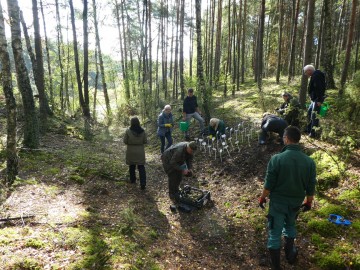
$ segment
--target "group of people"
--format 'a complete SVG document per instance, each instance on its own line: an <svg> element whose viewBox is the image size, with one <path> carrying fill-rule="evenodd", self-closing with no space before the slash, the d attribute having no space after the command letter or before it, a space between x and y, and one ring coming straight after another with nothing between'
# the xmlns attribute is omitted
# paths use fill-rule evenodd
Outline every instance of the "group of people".
<svg viewBox="0 0 360 270"><path fill-rule="evenodd" d="M281 142L285 145L280 153L273 156L268 163L263 190L258 202L261 208L265 208L266 198L270 199L268 214L268 238L267 247L270 254L272 269L281 270L280 258L281 248L281 239L283 235L285 239L284 251L289 264L295 264L298 251L295 245L296 232L295 223L300 210L307 211L311 209L315 191L316 179L316 169L315 162L302 151L299 142L302 134L296 124L297 113L287 115L289 108L298 108L298 102L288 93L283 93L284 103L276 110L280 115L289 116L284 118L270 114L265 114L261 125L262 131L260 138L260 143L265 142L268 131L279 133ZM166 105L158 117L158 128L157 133L161 142L161 158L164 170L168 177L168 186L170 200L177 201L183 176L192 176L192 169L193 157L198 147L197 143L193 141L186 141L173 144L171 132L174 126L174 121L170 105ZM141 190L146 188L145 158L144 146L147 142L146 132L140 125L139 118L133 117L130 126L126 131L124 137L124 142L127 146L126 155L126 162L129 166L130 182L136 183L135 168L138 166ZM318 123L317 114L324 99L325 83L322 72L317 70L311 65L306 65L303 72L311 78L308 92L311 99L311 103L308 109L308 122L307 131L309 136L314 136ZM201 116L193 90L189 89L183 105L183 121L190 121L193 117L199 122L201 132L204 128L204 121ZM221 119L211 118L209 125L209 136L218 136L225 133L225 124ZM188 138L188 132L184 135Z"/></svg>
<svg viewBox="0 0 360 270"><path fill-rule="evenodd" d="M278 133L280 143L284 144L282 139L284 131L287 126L294 126L299 127L300 125L299 117L301 110L299 101L288 92L284 92L282 96L284 100L280 107L275 109L277 115L268 113L264 113L261 125L261 133L259 137L259 144L261 145L265 144L270 132ZM307 115L308 123L306 127L306 132L310 138L316 137L317 128L319 127L319 115L321 106L325 98L325 90L326 86L324 73L319 70L315 70L314 65L306 65L303 69L305 75L311 78L308 87L308 92L311 102L308 108Z"/></svg>

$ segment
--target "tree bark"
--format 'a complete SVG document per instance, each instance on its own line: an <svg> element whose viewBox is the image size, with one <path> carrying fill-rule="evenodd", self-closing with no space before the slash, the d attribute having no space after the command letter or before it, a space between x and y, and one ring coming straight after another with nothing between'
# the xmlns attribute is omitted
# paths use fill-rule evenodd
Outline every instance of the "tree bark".
<svg viewBox="0 0 360 270"><path fill-rule="evenodd" d="M352 0L352 10L351 14L350 25L348 31L347 45L346 50L345 59L344 63L340 82L341 86L339 90L339 95L342 96L344 92L344 88L346 81L348 73L348 69L350 64L350 59L352 46L353 34L354 34L355 22L356 14L357 0Z"/></svg>
<svg viewBox="0 0 360 270"><path fill-rule="evenodd" d="M25 62L23 56L21 37L20 22L19 20L20 16L20 11L17 0L7 0L8 7L8 11L10 19L12 46L14 56L18 87L21 93L24 110L25 127L24 128L24 140L23 142L24 146L33 149L39 147L39 126L36 109L29 77Z"/></svg>
<svg viewBox="0 0 360 270"><path fill-rule="evenodd" d="M281 69L281 65L282 45L283 26L283 13L284 5L283 0L279 0L279 17L280 15L279 24L278 43L278 51L277 68L276 79L276 83L279 84L280 80Z"/></svg>
<svg viewBox="0 0 360 270"><path fill-rule="evenodd" d="M11 71L11 66L6 37L5 32L5 28L2 5L0 1L0 48L1 70L2 77L1 75L2 86L6 101L7 130L6 145L6 175L5 180L7 185L12 185L18 174L18 158L16 148L16 132L17 122L16 118L17 114L16 107L16 101L14 97L13 90Z"/></svg>
<svg viewBox="0 0 360 270"><path fill-rule="evenodd" d="M94 22L95 32L96 44L99 60L100 70L102 78L102 88L103 90L106 107L107 117L108 121L108 125L110 125L112 121L112 116L108 92L106 80L106 76L104 66L102 54L100 39L98 27L97 13L96 2L95 0L92 1L93 7L93 12Z"/></svg>
<svg viewBox="0 0 360 270"><path fill-rule="evenodd" d="M185 0L181 0L180 3L181 7L180 8L180 14L181 12L180 19L180 50L179 61L180 81L180 87L181 95L185 95L185 88L184 69L184 27L185 7ZM175 97L178 98L178 96Z"/></svg>
<svg viewBox="0 0 360 270"><path fill-rule="evenodd" d="M300 3L301 0L297 0L296 8L293 23L293 29L291 42L290 59L288 69L288 83L289 83L293 80L295 73L295 61L296 41L297 31L298 19Z"/></svg>
<svg viewBox="0 0 360 270"><path fill-rule="evenodd" d="M214 69L214 84L215 88L217 88L219 83L220 71L220 67L221 49L221 45L222 25L222 0L218 0L218 4L217 11L218 12L217 17L216 35L215 46L215 50ZM230 37L230 32L229 35Z"/></svg>
<svg viewBox="0 0 360 270"><path fill-rule="evenodd" d="M209 121L210 119L210 105L211 89L207 90L206 88L205 81L203 73L202 49L201 36L201 0L195 0L196 18L196 23L197 45L197 81L198 89L199 89L202 96L203 105L205 116L205 121Z"/></svg>
<svg viewBox="0 0 360 270"><path fill-rule="evenodd" d="M56 14L56 23L57 39L58 59L59 66L60 72L60 82L59 86L60 104L61 111L64 112L65 110L65 106L66 100L64 97L64 83L65 75L64 73L63 58L65 54L63 43L63 39L61 25L60 12L58 0L55 0Z"/></svg>
<svg viewBox="0 0 360 270"><path fill-rule="evenodd" d="M37 0L32 0L33 21L34 25L34 38L36 61L35 69L36 71L35 81L37 89L39 94L40 116L41 120L40 125L42 132L45 132L47 128L47 116L53 114L50 108L47 95L45 91L44 70L43 56L41 40L39 20L37 2Z"/></svg>
<svg viewBox="0 0 360 270"><path fill-rule="evenodd" d="M313 40L314 21L315 7L315 0L309 0L308 3L307 14L306 31L306 35L304 53L304 58L303 66L311 63L312 56ZM307 91L308 78L303 72L301 83L301 88L299 94L299 99L301 106L305 106Z"/></svg>

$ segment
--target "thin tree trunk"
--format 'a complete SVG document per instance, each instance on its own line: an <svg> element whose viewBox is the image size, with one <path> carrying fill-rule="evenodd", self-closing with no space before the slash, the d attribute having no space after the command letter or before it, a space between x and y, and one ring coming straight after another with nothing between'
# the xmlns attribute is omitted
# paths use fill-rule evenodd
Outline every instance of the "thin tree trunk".
<svg viewBox="0 0 360 270"><path fill-rule="evenodd" d="M221 51L221 47L222 19L222 0L218 0L218 4L217 11L218 11L217 18L216 35L215 46L215 50L214 69L214 85L216 89L218 86L220 74L220 67Z"/></svg>
<svg viewBox="0 0 360 270"><path fill-rule="evenodd" d="M32 0L33 21L34 27L34 38L36 61L35 69L36 69L35 83L39 94L40 116L41 120L40 125L42 132L45 132L47 128L47 116L53 114L50 108L47 96L45 90L44 74L43 55L41 41L40 29L38 11L37 0Z"/></svg>
<svg viewBox="0 0 360 270"><path fill-rule="evenodd" d="M348 69L350 64L350 60L352 45L354 30L355 26L356 10L357 4L357 0L352 0L352 10L351 15L350 24L348 32L347 45L344 63L340 82L341 86L339 90L339 95L342 96L344 92L344 88L346 81L348 73Z"/></svg>
<svg viewBox="0 0 360 270"><path fill-rule="evenodd" d="M312 56L313 38L314 23L315 5L315 0L309 0L308 3L307 15L306 32L306 36L304 52L304 61L303 65L306 65L311 63ZM299 94L299 100L301 105L303 106L305 105L307 90L308 78L304 73L302 76L301 84L301 88Z"/></svg>
<svg viewBox="0 0 360 270"><path fill-rule="evenodd" d="M20 11L17 0L7 0L8 7L8 11L10 19L11 32L12 46L14 56L16 71L18 85L22 98L24 110L25 127L24 128L24 139L23 143L25 147L32 148L37 148L39 145L39 126L35 104L33 96L33 92L31 86L29 76L23 56L21 37L20 23L19 21L20 15Z"/></svg>
<svg viewBox="0 0 360 270"><path fill-rule="evenodd" d="M1 70L1 78L2 86L6 101L7 130L6 145L6 175L5 180L8 185L12 185L18 174L18 159L16 147L16 134L17 120L16 101L14 97L13 90L10 59L5 32L5 28L2 5L0 1L0 48Z"/></svg>
<svg viewBox="0 0 360 270"><path fill-rule="evenodd" d="M263 111L265 108L263 101L262 85L263 67L263 41L264 33L265 13L265 0L261 0L261 7L259 23L260 27L259 32L258 38L259 36L258 43L258 54L257 63L258 69L257 67L258 73L257 80L259 95L260 93L260 100Z"/></svg>
<svg viewBox="0 0 360 270"><path fill-rule="evenodd" d="M180 10L181 8L180 14L181 12L180 19L180 53L179 57L180 57L179 61L180 81L180 89L182 97L184 94L185 96L185 88L184 69L184 27L185 7L185 0L181 0L180 3Z"/></svg>
<svg viewBox="0 0 360 270"><path fill-rule="evenodd" d="M85 103L82 88L82 83L80 69L79 57L77 45L77 38L75 22L75 15L73 5L73 1L69 0L69 3L71 15L71 20L73 35L73 39L74 57L75 63L76 77L78 90L80 106L81 106L83 113L84 116L85 114Z"/></svg>
<svg viewBox="0 0 360 270"><path fill-rule="evenodd" d="M95 50L95 64L96 70L94 86L94 90L93 105L93 118L95 121L97 116L96 112L97 98L98 78L99 76L98 59L98 52L96 48Z"/></svg>
<svg viewBox="0 0 360 270"><path fill-rule="evenodd" d="M210 120L210 105L211 89L207 90L206 88L205 81L203 73L202 49L201 36L201 0L195 0L196 18L196 24L197 46L197 84L201 94L205 116L205 120L208 121Z"/></svg>
<svg viewBox="0 0 360 270"><path fill-rule="evenodd" d="M84 97L84 107L83 109L85 118L88 119L90 118L89 97L89 89L88 76L89 64L88 35L88 0L83 0L83 50L84 60L83 75ZM90 130L85 130L88 131Z"/></svg>
<svg viewBox="0 0 360 270"><path fill-rule="evenodd" d="M45 44L47 61L48 73L49 79L48 86L50 94L50 102L52 109L55 107L54 95L53 86L52 71L51 67L50 54L48 39L47 34L47 30L45 21L46 21L43 7L42 0L40 0L40 4L41 12L43 20L43 24L45 39Z"/></svg>
<svg viewBox="0 0 360 270"><path fill-rule="evenodd" d="M324 52L320 49L322 48L323 36L324 28L323 30L324 16L324 3L321 10L320 27L318 34L318 40L316 56L315 63L315 69L318 69L321 63L320 60L321 60L320 55Z"/></svg>
<svg viewBox="0 0 360 270"><path fill-rule="evenodd" d="M93 13L94 21L95 33L96 45L98 53L100 69L102 80L102 88L103 90L106 107L107 118L108 120L108 125L111 125L112 120L112 116L109 97L108 92L106 80L106 76L104 66L101 47L99 32L98 28L97 11L96 4L95 0L92 1L93 7Z"/></svg>
<svg viewBox="0 0 360 270"><path fill-rule="evenodd" d="M279 0L279 17L280 15L279 24L278 49L277 69L276 78L276 83L278 84L280 83L281 65L282 45L281 47L282 42L283 26L283 21L284 5L283 0Z"/></svg>
<svg viewBox="0 0 360 270"><path fill-rule="evenodd" d="M60 83L59 87L60 103L60 107L62 112L66 111L65 110L65 103L66 99L64 99L64 77L63 56L65 55L63 43L63 39L61 27L61 22L60 18L59 5L58 0L55 0L56 14L56 22L57 40L58 56L58 60L60 72Z"/></svg>
<svg viewBox="0 0 360 270"><path fill-rule="evenodd" d="M293 30L291 42L290 59L288 69L288 83L289 83L293 80L295 73L295 61L296 41L297 31L298 19L300 3L301 0L297 0L296 8L295 13L293 24Z"/></svg>
<svg viewBox="0 0 360 270"><path fill-rule="evenodd" d="M321 64L324 68L325 74L326 74L327 88L332 89L336 88L333 76L334 70L334 66L332 62L332 58L334 54L333 35L332 36L333 30L332 26L333 18L332 20L333 8L333 0L324 0L324 20L322 49L321 58Z"/></svg>
<svg viewBox="0 0 360 270"><path fill-rule="evenodd" d="M241 83L243 84L245 81L245 46L246 32L247 14L247 0L244 0L244 11L243 22L242 39L242 48L241 59L242 57L241 64Z"/></svg>

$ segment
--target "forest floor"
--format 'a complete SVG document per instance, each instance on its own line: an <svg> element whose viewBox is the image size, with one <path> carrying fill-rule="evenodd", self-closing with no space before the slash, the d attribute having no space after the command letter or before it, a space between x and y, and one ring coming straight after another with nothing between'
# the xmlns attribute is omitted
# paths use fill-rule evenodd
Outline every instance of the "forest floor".
<svg viewBox="0 0 360 270"><path fill-rule="evenodd" d="M271 156L281 151L282 146L275 141L264 146L258 146L256 134L238 148L230 148L230 158L227 153L221 161L200 150L194 157L194 175L183 180L182 185L188 184L211 192L211 201L201 209L186 213L179 211L171 212L168 194L167 177L162 168L159 151L159 141L155 134L155 123L149 123L146 127L150 139L147 148L147 190L141 190L139 183L130 184L124 159L125 147L122 141L123 129L114 130L109 138L102 133L90 142L80 139L75 129L57 127L43 137L38 151L20 150L20 175L0 206L0 237L0 269L179 269L269 269L269 260L266 249L266 210L259 209L257 200L261 192L267 164ZM298 262L292 266L286 263L284 253L282 257L282 269L360 269L360 221L358 192L345 203L338 198L343 192L359 189L357 180L360 175L360 153L355 151L346 169L356 176L339 182L336 188L330 189L315 201L314 211L318 214L300 213L298 220L299 234L296 241L299 251ZM343 205L356 227L338 228L326 220L326 216L320 210L330 202L334 205ZM304 136L302 143L307 152L314 152L320 148L329 150L335 146L316 140L309 140ZM339 262L321 264L320 256L332 253L338 242L343 248ZM250 127L254 120L237 118L230 123L233 127L243 121ZM182 141L182 135L178 129L174 131L174 142ZM315 219L319 222L318 227L310 224ZM329 230L336 233L326 235Z"/></svg>

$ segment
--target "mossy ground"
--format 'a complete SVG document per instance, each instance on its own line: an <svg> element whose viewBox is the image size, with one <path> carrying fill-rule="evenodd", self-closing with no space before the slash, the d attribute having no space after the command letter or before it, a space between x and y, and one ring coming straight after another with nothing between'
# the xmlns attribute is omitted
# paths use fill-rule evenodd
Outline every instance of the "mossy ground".
<svg viewBox="0 0 360 270"><path fill-rule="evenodd" d="M91 142L82 140L81 125L71 120L52 119L52 131L42 138L40 149L36 151L20 151L20 174L0 208L0 217L20 217L20 219L0 223L0 269L167 269L249 269L268 269L268 265L259 263L266 252L266 212L257 207L257 199L260 194L267 162L271 156L281 150L281 146L276 144L258 147L257 136L253 135L250 142L243 142L238 149L231 149L231 158L225 156L222 163L201 151L195 158L195 177L184 179L184 183L194 185L211 191L213 203L203 209L188 214L180 212L172 213L169 208L166 176L163 172L159 158L159 142L155 132L155 119L146 125L149 136L149 144L146 149L148 163L146 167L148 180L147 190L143 192L138 185L128 183L127 167L124 161L125 146L121 143L123 129L118 124L108 131L101 126L94 130L96 134ZM283 256L282 261L284 269L360 269L359 243L360 239L360 222L359 151L350 139L342 142L343 130L334 127L335 110L320 121L324 127L321 140L302 139L302 144L317 163L319 180L314 210L299 215L297 244L300 250L299 262L294 266L287 265ZM222 98L220 93L214 92L214 105L211 112L213 116L221 118L230 126L235 126L240 122L259 123L262 111L255 83L248 83L233 97ZM264 80L264 109L271 111L282 102L280 93L284 91L296 93L296 86L276 85L273 80ZM352 221L352 225L348 227L336 226L327 220L330 213L339 214ZM182 141L183 135L178 129L174 129L174 141ZM5 161L3 147L0 151L0 160ZM193 124L192 131L194 136L197 124ZM34 214L34 219L25 217ZM178 111L175 118L181 118ZM353 137L351 132L346 136Z"/></svg>

